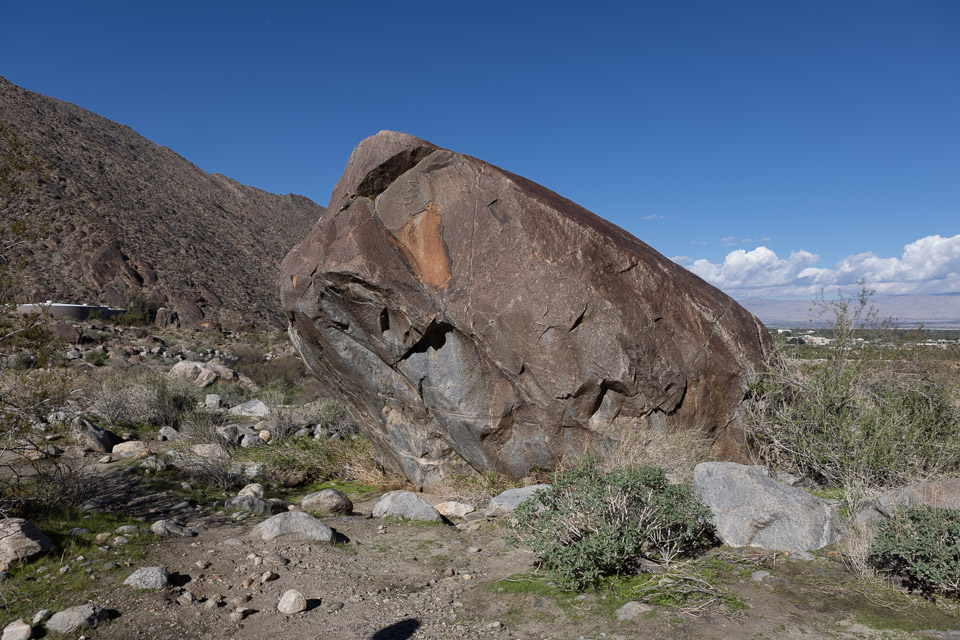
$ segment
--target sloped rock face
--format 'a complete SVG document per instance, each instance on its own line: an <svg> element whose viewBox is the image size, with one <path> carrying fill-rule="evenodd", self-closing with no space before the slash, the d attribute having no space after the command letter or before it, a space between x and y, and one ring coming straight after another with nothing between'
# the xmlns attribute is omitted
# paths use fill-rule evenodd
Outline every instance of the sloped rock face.
<svg viewBox="0 0 960 640"><path fill-rule="evenodd" d="M746 389L746 376L759 368L768 338L762 324L730 298L622 230L547 189L481 161L400 133L381 132L356 147L323 215L306 239L286 256L281 268L281 295L292 341L328 390L352 405L386 464L400 470L419 487L431 487L451 471L495 470L516 479L607 442L617 428L696 428L714 437L717 457L735 457L742 443L737 413Z"/></svg>

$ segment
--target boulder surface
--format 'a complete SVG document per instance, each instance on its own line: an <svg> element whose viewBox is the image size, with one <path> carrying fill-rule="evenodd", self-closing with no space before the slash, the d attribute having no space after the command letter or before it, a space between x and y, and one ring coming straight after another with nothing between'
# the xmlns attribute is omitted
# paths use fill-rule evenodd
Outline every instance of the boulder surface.
<svg viewBox="0 0 960 640"><path fill-rule="evenodd" d="M712 523L721 542L735 547L750 546L796 553L817 550L840 539L840 522L837 503L818 498L799 488L788 486L771 477L764 467L743 465L729 462L706 462L697 465L694 471L693 491L713 512Z"/></svg>
<svg viewBox="0 0 960 640"><path fill-rule="evenodd" d="M281 295L292 341L326 389L349 405L385 465L404 473L418 488L437 486L451 473L493 470L515 479L615 441L619 429L700 429L714 440L714 458L737 459L743 446L739 412L750 374L760 367L769 339L761 323L732 299L623 230L541 186L479 160L404 134L384 131L359 143L332 194L330 206L307 237L285 257L281 270Z"/></svg>

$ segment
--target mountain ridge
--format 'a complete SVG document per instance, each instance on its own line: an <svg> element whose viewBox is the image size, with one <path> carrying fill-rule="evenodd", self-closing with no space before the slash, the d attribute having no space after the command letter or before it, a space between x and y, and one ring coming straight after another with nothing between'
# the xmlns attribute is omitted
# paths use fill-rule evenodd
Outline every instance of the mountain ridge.
<svg viewBox="0 0 960 640"><path fill-rule="evenodd" d="M47 169L30 194L26 209L41 232L18 256L24 260L21 294L25 302L51 300L70 303L95 303L121 307L138 294L154 298L176 312L183 326L283 325L279 312L278 264L289 248L309 231L326 209L303 196L272 194L222 175L205 172L169 148L152 142L128 126L116 123L78 106L22 89L0 76L0 120Z"/></svg>

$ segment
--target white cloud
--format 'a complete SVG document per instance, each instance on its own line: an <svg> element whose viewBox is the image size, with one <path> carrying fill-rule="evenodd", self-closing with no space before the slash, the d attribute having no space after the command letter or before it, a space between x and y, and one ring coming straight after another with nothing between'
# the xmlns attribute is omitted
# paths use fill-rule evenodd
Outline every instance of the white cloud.
<svg viewBox="0 0 960 640"><path fill-rule="evenodd" d="M652 215L645 216L644 215L643 220L649 221L656 220L660 220L665 219L663 215L650 214Z"/></svg>
<svg viewBox="0 0 960 640"><path fill-rule="evenodd" d="M736 244L736 238L733 236L728 236L721 239L721 244L725 246L732 246Z"/></svg>
<svg viewBox="0 0 960 640"><path fill-rule="evenodd" d="M678 256L674 256L668 259L678 264L685 265L689 264L693 261L689 256L682 255Z"/></svg>
<svg viewBox="0 0 960 640"><path fill-rule="evenodd" d="M706 246L708 242L704 241L691 240L690 243L691 245L700 246Z"/></svg>
<svg viewBox="0 0 960 640"><path fill-rule="evenodd" d="M842 288L848 293L857 289L857 281L864 280L869 287L885 294L960 292L960 234L952 237L928 236L906 245L901 257L881 258L870 252L849 256L839 261L834 269L814 266L820 257L807 251L795 251L787 258L781 258L763 245L749 251L738 249L729 253L722 263L716 264L704 259L694 261L689 270L734 296L814 296L822 289Z"/></svg>

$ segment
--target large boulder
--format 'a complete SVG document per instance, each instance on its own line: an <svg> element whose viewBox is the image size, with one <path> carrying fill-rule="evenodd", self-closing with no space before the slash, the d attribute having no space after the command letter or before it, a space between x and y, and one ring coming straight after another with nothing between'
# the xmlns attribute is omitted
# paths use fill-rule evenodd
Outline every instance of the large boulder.
<svg viewBox="0 0 960 640"><path fill-rule="evenodd" d="M829 501L818 498L801 489L784 484L771 477L764 467L743 465L729 462L705 462L697 465L694 470L693 491L713 512L712 522L721 541L733 547L749 546L798 553L819 549L840 540L840 523L836 501Z"/></svg>
<svg viewBox="0 0 960 640"><path fill-rule="evenodd" d="M893 518L899 508L925 506L948 509L960 509L960 478L950 478L935 481L916 483L887 494L860 506L851 522L852 526L866 532L879 521L888 518Z"/></svg>
<svg viewBox="0 0 960 640"><path fill-rule="evenodd" d="M109 617L109 612L98 605L92 603L72 607L54 614L46 621L45 626L47 630L62 634L69 634L81 628L93 628Z"/></svg>
<svg viewBox="0 0 960 640"><path fill-rule="evenodd" d="M6 518L0 520L0 570L5 570L11 564L18 561L29 559L54 549L54 545L50 539L32 523L22 518Z"/></svg>
<svg viewBox="0 0 960 640"><path fill-rule="evenodd" d="M253 530L253 535L267 541L278 539L304 541L318 541L329 542L333 540L333 531L321 521L302 511L292 511L275 515L260 523Z"/></svg>
<svg viewBox="0 0 960 640"><path fill-rule="evenodd" d="M326 389L350 406L386 465L404 473L418 488L436 486L453 471L494 470L517 480L609 442L621 429L699 429L713 439L715 457L738 458L744 445L739 414L749 376L760 367L769 338L760 322L729 297L621 229L543 187L481 161L397 132L381 132L358 145L333 193L329 209L282 263L282 301L293 343Z"/></svg>
<svg viewBox="0 0 960 640"><path fill-rule="evenodd" d="M390 516L404 519L433 522L440 522L442 519L438 511L430 504L413 492L402 490L396 490L384 494L373 507L371 515L375 518L381 518Z"/></svg>

